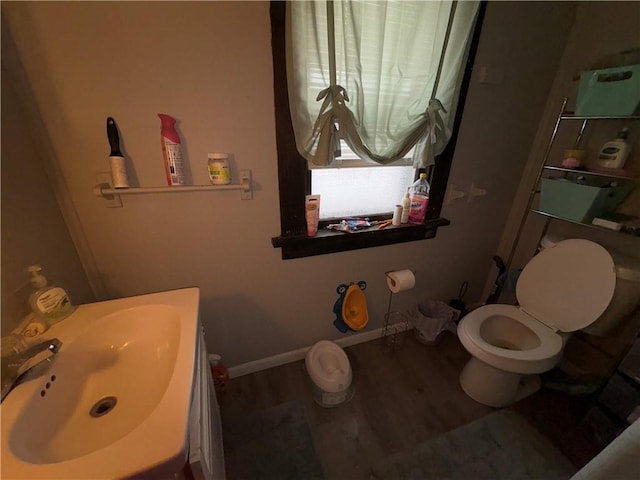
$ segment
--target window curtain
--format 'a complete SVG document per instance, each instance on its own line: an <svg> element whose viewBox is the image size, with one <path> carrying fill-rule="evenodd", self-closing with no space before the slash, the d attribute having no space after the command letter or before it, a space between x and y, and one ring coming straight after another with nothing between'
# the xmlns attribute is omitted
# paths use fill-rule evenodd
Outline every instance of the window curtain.
<svg viewBox="0 0 640 480"><path fill-rule="evenodd" d="M340 153L338 144L341 137L359 157L381 164L387 164L404 157L414 146L413 161L415 167L425 167L434 163L434 156L441 153L449 140L465 62L479 2L423 1L362 1L336 0L332 1L292 1L287 3L287 77L291 114L297 148L310 165L329 165Z"/></svg>

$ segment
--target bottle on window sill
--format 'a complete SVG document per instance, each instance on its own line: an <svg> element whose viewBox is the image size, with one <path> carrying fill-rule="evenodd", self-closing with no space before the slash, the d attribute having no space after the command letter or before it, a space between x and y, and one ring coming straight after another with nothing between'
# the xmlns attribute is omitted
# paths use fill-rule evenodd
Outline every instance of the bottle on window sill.
<svg viewBox="0 0 640 480"><path fill-rule="evenodd" d="M430 186L426 178L427 177L426 173L420 173L419 179L410 187L409 192L410 206L408 219L410 223L417 224L423 224L426 215L429 197Z"/></svg>
<svg viewBox="0 0 640 480"><path fill-rule="evenodd" d="M408 187L406 191L401 203L402 207L401 220L401 224L405 224L409 222L410 200L409 193L409 189Z"/></svg>

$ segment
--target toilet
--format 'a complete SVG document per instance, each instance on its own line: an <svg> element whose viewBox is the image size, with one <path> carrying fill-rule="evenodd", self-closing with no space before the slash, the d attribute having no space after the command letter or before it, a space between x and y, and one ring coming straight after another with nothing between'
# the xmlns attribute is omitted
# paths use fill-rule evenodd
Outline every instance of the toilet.
<svg viewBox="0 0 640 480"><path fill-rule="evenodd" d="M535 255L524 268L515 287L519 306L496 304L485 305L472 311L461 320L457 330L460 341L472 356L460 374L460 383L466 394L480 403L494 407L505 407L529 395L541 388L538 374L553 368L560 360L569 333L588 327L598 319L610 303L616 286L616 273L613 259L607 250L595 242L582 239L570 239L561 241Z"/></svg>
<svg viewBox="0 0 640 480"><path fill-rule="evenodd" d="M334 407L346 402L352 398L354 391L352 384L352 372L349 360L343 349L334 342L322 340L311 347L305 357L305 365L313 386L314 398L317 403L324 407Z"/></svg>

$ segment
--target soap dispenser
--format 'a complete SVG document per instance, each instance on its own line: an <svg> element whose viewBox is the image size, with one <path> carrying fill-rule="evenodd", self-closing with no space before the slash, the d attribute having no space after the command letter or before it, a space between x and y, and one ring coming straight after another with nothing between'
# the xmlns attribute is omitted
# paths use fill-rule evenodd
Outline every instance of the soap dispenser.
<svg viewBox="0 0 640 480"><path fill-rule="evenodd" d="M31 265L26 270L31 273L31 284L35 289L29 297L29 302L32 310L35 315L46 322L48 327L66 318L73 313L75 307L73 306L67 293L63 288L53 285L49 287L46 277L41 273L43 268L39 265Z"/></svg>

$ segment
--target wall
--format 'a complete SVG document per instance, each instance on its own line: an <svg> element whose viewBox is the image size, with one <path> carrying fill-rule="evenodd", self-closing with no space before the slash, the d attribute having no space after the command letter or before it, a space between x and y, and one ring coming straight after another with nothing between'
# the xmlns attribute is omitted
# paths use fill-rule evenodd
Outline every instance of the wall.
<svg viewBox="0 0 640 480"><path fill-rule="evenodd" d="M570 33L557 74L550 89L543 116L540 122L510 214L499 248L500 255L507 257L536 175L538 167L548 144L563 98L569 97L568 110L573 110L577 95L579 74L607 56L627 49L640 48L640 4L636 2L577 2L576 21ZM638 239L628 236L614 235L560 222L551 222L550 231L559 233L568 238L573 236L590 238L608 247L638 257ZM618 130L626 122L592 122L586 131L582 148L586 148L589 153L587 161L593 161L603 143L613 138ZM517 249L514 266L523 266L530 257L541 234L544 220L531 214L524 229L521 244ZM640 170L640 129L637 121L627 125L631 130L630 140L634 143L631 155L627 162L626 168ZM557 147L549 158L557 162L564 148L570 148L575 136L565 129L559 131ZM636 190L620 209L625 213L640 216L640 190ZM487 284L491 284L491 278L487 278Z"/></svg>
<svg viewBox="0 0 640 480"><path fill-rule="evenodd" d="M49 280L58 282L72 292L72 302L81 303L92 301L94 297L63 215L58 205L51 178L46 172L44 166L47 153L46 139L42 134L39 118L29 101L32 97L24 80L23 73L10 38L3 23L2 34L2 122L1 127L2 145L1 150L2 164L1 187L1 278L2 334L6 335L14 329L29 311L28 297L32 290L25 268L33 264L41 264Z"/></svg>
<svg viewBox="0 0 640 480"><path fill-rule="evenodd" d="M444 208L443 215L453 222L431 240L287 261L280 260L280 251L271 247L270 238L280 234L268 2L76 2L58 3L4 2L1 9L12 31L57 158L108 298L196 285L201 288L201 316L206 329L208 349L221 353L229 367L341 336L331 324L337 284L365 279L371 319L367 331L381 326L388 300L384 271L409 267L417 271L416 289L394 296L393 309L404 310L423 298L451 299L464 279L471 283L466 301L478 301L545 102L573 17L573 3L498 2L489 4L477 62L503 75L498 84L480 83L477 70L471 85L450 181L467 190L472 181L490 193L470 203L460 201ZM253 201L240 201L239 192L207 192L123 197L124 208L106 208L102 199L91 195L96 173L108 170L105 118L112 115L118 124L133 183L144 187L165 184L159 142L159 111L177 117L193 184L207 184L206 153L215 151L232 152L235 168L251 168L256 188Z"/></svg>

